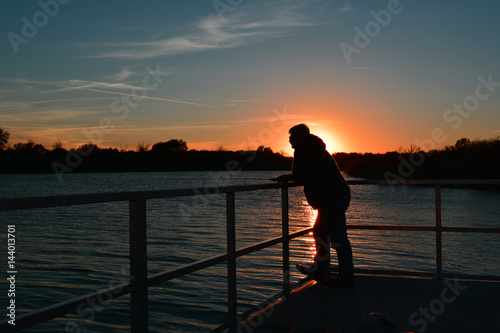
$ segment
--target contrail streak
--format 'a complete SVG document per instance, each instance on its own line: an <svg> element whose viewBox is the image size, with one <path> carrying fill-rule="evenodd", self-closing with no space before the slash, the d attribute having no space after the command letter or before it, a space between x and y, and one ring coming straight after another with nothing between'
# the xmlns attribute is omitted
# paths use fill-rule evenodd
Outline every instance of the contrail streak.
<svg viewBox="0 0 500 333"><path fill-rule="evenodd" d="M138 97L144 99L148 99L178 103L196 105L201 106L212 107L212 105L210 105L198 103L183 101L178 100L161 98L148 96L139 95L126 93L122 93L106 91L88 88L78 87L74 87L72 88L83 90L101 93L113 94L118 95L124 95L134 97Z"/></svg>
<svg viewBox="0 0 500 333"><path fill-rule="evenodd" d="M186 104L195 105L199 106L212 107L212 105L190 102L178 100L162 98L147 96L133 94L127 93L123 93L107 91L95 89L90 88L70 86L55 83L36 81L20 79L22 80L14 80L6 78L0 78L5 81L28 83L53 86L72 89L83 90L101 93L130 96L131 97L137 97L143 99L149 99L170 102Z"/></svg>

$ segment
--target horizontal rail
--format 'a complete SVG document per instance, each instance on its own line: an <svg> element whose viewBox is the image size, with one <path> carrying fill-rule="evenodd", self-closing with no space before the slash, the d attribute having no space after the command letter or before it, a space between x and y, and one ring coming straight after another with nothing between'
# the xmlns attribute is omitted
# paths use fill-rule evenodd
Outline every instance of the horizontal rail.
<svg viewBox="0 0 500 333"><path fill-rule="evenodd" d="M347 182L351 185L434 185L496 185L500 185L500 179L422 179L414 180L410 179L389 181L383 180L374 180L365 179L361 180L350 180Z"/></svg>
<svg viewBox="0 0 500 333"><path fill-rule="evenodd" d="M4 199L0 199L0 211L39 208L79 205L134 200L139 196L143 196L147 199L157 199L192 196L216 194L263 190L268 189L277 189L287 187L299 186L300 185L289 183L274 183L270 184L233 186L217 187L208 187L188 189L142 191L114 192L51 196Z"/></svg>
<svg viewBox="0 0 500 333"><path fill-rule="evenodd" d="M283 237L278 237L273 239L265 241L240 249L236 251L236 257L238 257L249 254L268 247L281 243L283 241ZM312 231L312 227L310 227L301 230L297 232L290 234L288 238L290 240L299 237L308 233Z"/></svg>
<svg viewBox="0 0 500 333"><path fill-rule="evenodd" d="M90 204L133 200L140 194L144 195L146 199L154 199L180 197L201 195L216 194L231 192L240 192L301 186L299 184L289 183L270 183L272 184L244 185L217 187L206 187L190 189L159 190L149 191L139 191L117 192L51 196L5 199L0 199L0 211L37 208ZM350 180L349 185L458 185L500 185L500 179L478 179L468 180L446 179L441 179L437 180L411 180L397 181L375 180Z"/></svg>
<svg viewBox="0 0 500 333"><path fill-rule="evenodd" d="M179 268L153 275L148 280L148 287L150 287L197 271L225 262L230 257L226 254L213 257L188 264ZM237 250L235 252L235 258L243 256L260 250L280 243L283 241L282 237L278 237L273 239L254 244ZM306 228L304 229L289 235L289 239L293 239L306 234L312 231L312 228Z"/></svg>
<svg viewBox="0 0 500 333"><path fill-rule="evenodd" d="M395 225L397 226L389 225L352 225L348 224L347 229L370 230L382 230L405 231L431 231L435 232L437 230L436 227L424 226L403 226Z"/></svg>
<svg viewBox="0 0 500 333"><path fill-rule="evenodd" d="M83 194L76 195L31 197L27 198L0 199L0 211L39 208L66 206L101 203L133 200L137 195L133 192L120 192L118 193Z"/></svg>
<svg viewBox="0 0 500 333"><path fill-rule="evenodd" d="M431 272L414 271L402 270L389 270L371 269L367 269L355 268L354 272L358 274L372 275L395 276L421 277L435 278L437 273ZM500 276L488 275L464 274L456 274L442 273L442 278L452 279L453 278L468 280L491 281L500 282Z"/></svg>
<svg viewBox="0 0 500 333"><path fill-rule="evenodd" d="M500 228L488 227L444 227L418 226L413 226L373 225L367 225L358 224L354 225L347 225L347 229L370 230L382 230L405 231L428 231L435 232L439 230L443 232L455 232L466 233L470 232L477 233L500 233Z"/></svg>
<svg viewBox="0 0 500 333"><path fill-rule="evenodd" d="M88 307L103 303L115 298L129 294L135 289L129 282L124 284L118 285L92 293L48 306L34 311L16 316L16 327L6 326L2 332L10 332L9 328L17 330L23 329L70 313L75 312ZM0 324L5 324L5 320L4 322L0 322Z"/></svg>
<svg viewBox="0 0 500 333"><path fill-rule="evenodd" d="M226 254L221 255L198 261L180 267L169 271L165 272L158 273L149 277L147 281L148 287L154 286L161 283L195 272L224 262L228 260L228 255Z"/></svg>

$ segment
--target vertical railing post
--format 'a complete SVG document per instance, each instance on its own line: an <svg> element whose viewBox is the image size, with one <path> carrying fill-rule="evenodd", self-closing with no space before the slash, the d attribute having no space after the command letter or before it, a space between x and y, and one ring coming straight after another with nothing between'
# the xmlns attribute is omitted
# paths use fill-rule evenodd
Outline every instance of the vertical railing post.
<svg viewBox="0 0 500 333"><path fill-rule="evenodd" d="M228 259L227 263L228 277L228 322L230 325L229 332L236 332L237 301L236 272L236 259L235 255L236 249L235 205L235 196L234 192L226 192L226 208L227 220L226 224L227 228L227 249Z"/></svg>
<svg viewBox="0 0 500 333"><path fill-rule="evenodd" d="M134 288L131 294L130 303L131 301L131 333L144 333L148 332L148 299L147 276L147 245L146 200L144 194L140 193L135 200L129 200L129 218L130 224L129 228L130 246L130 269L131 283Z"/></svg>
<svg viewBox="0 0 500 333"><path fill-rule="evenodd" d="M441 188L439 184L435 185L436 215L436 275L439 280L442 276L442 236L441 213Z"/></svg>
<svg viewBox="0 0 500 333"><path fill-rule="evenodd" d="M290 292L290 275L289 244L289 215L288 190L288 186L282 186L282 227L283 249L283 290L286 295Z"/></svg>

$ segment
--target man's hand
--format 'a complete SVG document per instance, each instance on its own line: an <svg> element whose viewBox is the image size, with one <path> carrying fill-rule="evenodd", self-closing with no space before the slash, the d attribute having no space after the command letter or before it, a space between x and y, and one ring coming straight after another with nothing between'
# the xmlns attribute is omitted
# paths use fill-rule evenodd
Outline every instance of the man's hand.
<svg viewBox="0 0 500 333"><path fill-rule="evenodd" d="M272 178L269 180L282 183L287 182L293 181L293 177L292 174L285 174L276 178Z"/></svg>

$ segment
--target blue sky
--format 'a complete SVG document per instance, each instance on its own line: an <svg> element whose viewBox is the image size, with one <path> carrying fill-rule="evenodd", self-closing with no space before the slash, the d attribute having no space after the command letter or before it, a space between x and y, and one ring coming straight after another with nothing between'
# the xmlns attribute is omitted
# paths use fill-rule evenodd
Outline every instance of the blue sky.
<svg viewBox="0 0 500 333"><path fill-rule="evenodd" d="M59 139L68 148L91 142L100 146L133 149L141 142L153 143L182 138L192 149L215 149L222 146L228 149L255 148L262 145L290 153L287 131L294 124L304 122L327 142L329 151L384 152L413 145L433 148L453 144L460 138L482 139L500 136L500 3L493 1L431 1L427 0L383 1L228 1L136 1L56 0L27 1L3 0L1 6L0 126L11 132L11 142L24 142L30 139L49 147Z"/></svg>

